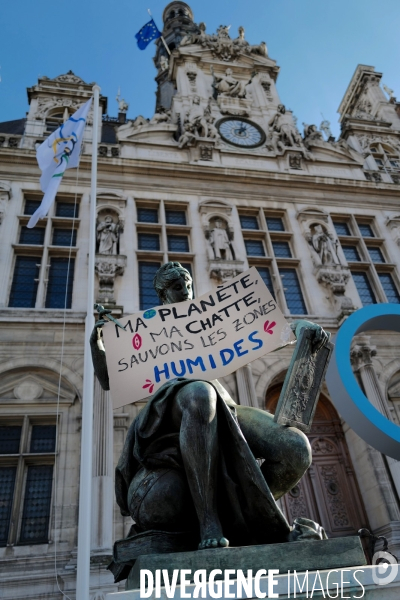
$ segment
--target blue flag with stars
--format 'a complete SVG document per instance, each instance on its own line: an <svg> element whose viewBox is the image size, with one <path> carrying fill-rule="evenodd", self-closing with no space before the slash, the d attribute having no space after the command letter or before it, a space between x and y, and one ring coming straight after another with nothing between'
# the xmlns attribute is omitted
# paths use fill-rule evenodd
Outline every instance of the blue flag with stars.
<svg viewBox="0 0 400 600"><path fill-rule="evenodd" d="M158 29L153 19L152 19L147 23L145 24L135 36L137 40L137 44L140 50L144 50L150 42L154 39L161 37L161 33Z"/></svg>

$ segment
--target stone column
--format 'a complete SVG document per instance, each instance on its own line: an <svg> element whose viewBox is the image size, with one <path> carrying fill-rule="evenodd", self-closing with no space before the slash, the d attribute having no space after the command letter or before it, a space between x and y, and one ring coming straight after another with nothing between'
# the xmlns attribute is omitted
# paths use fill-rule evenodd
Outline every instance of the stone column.
<svg viewBox="0 0 400 600"><path fill-rule="evenodd" d="M382 534L383 530L386 536L392 538L392 543L400 547L399 529L400 509L399 505L400 487L400 462L381 454L367 445L370 458L374 465L374 471L379 474L378 478L390 513L390 523L376 530ZM380 413L390 420L390 411L385 397L379 383L378 377L371 359L376 355L376 347L370 344L371 336L367 335L360 335L355 337L350 354L352 366L355 373L367 398ZM393 528L393 535L388 534Z"/></svg>
<svg viewBox="0 0 400 600"><path fill-rule="evenodd" d="M248 406L252 407L259 408L257 398L252 372L251 365L247 364L236 371L236 377L238 392L239 401L241 406Z"/></svg>
<svg viewBox="0 0 400 600"><path fill-rule="evenodd" d="M96 377L95 379L94 391L93 454L92 497L92 539L91 548L93 554L112 554L113 538L113 501L114 497L113 480L113 416L110 393L102 389Z"/></svg>

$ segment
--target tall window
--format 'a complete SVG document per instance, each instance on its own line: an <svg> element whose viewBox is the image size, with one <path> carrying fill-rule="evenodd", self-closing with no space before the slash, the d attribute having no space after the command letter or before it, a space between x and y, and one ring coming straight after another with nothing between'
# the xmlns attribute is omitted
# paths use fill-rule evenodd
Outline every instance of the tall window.
<svg viewBox="0 0 400 600"><path fill-rule="evenodd" d="M144 310L162 304L156 293L153 286L153 280L157 271L160 267L162 263L146 262L139 262L139 279L140 301L140 310Z"/></svg>
<svg viewBox="0 0 400 600"><path fill-rule="evenodd" d="M302 315L307 314L307 308L303 294L300 277L300 262L294 255L293 234L288 230L286 216L284 212L279 213L265 212L261 209L257 212L244 209L239 209L239 216L243 232L243 237L249 264L256 267L262 279L284 313L290 312L291 314Z"/></svg>
<svg viewBox="0 0 400 600"><path fill-rule="evenodd" d="M72 290L74 274L79 206L73 202L57 200L55 208L55 216L47 218L45 222L41 221L32 229L26 228L29 218L36 210L40 204L40 200L26 198L24 208L24 214L20 216L20 228L18 236L18 243L14 245L16 257L9 300L9 307L36 308L72 308ZM72 247L71 258L69 261L69 247Z"/></svg>
<svg viewBox="0 0 400 600"><path fill-rule="evenodd" d="M343 253L349 265L362 306L383 302L400 303L399 282L395 261L391 261L383 238L379 234L379 229L375 220L364 215L359 217L354 215L346 217L332 216L333 221Z"/></svg>
<svg viewBox="0 0 400 600"><path fill-rule="evenodd" d="M35 418L25 417L11 421L0 421L0 546L13 545L28 545L48 542L50 513L53 483L53 473L56 439L56 425L52 423L38 423Z"/></svg>
<svg viewBox="0 0 400 600"><path fill-rule="evenodd" d="M192 273L193 269L190 236L191 229L188 220L186 205L177 203L159 202L139 200L137 204L137 237L138 243L137 254L139 265L139 304L141 311L158 305L160 301L153 288L153 280L155 273L163 262L174 261L182 261L184 256L184 266Z"/></svg>

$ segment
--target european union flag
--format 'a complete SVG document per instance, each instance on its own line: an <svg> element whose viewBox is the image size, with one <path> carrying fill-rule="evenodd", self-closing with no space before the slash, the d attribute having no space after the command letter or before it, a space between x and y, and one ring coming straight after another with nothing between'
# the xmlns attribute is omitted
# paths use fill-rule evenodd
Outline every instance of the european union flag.
<svg viewBox="0 0 400 600"><path fill-rule="evenodd" d="M140 50L144 50L150 42L154 39L161 37L161 33L158 29L153 19L152 19L147 23L145 24L135 36L137 40L137 44Z"/></svg>

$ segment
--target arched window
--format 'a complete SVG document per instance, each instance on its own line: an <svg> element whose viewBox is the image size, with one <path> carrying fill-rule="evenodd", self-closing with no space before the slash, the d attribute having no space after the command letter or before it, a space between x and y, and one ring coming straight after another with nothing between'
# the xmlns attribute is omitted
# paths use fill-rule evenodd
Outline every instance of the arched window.
<svg viewBox="0 0 400 600"><path fill-rule="evenodd" d="M47 115L45 123L46 127L45 132L45 136L50 134L61 126L69 117L68 108L62 109Z"/></svg>

